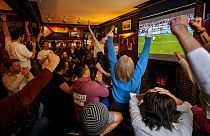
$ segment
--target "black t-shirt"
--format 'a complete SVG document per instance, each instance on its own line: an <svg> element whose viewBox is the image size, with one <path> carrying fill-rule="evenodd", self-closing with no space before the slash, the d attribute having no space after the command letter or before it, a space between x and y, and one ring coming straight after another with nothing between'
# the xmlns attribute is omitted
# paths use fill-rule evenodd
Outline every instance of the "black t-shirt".
<svg viewBox="0 0 210 136"><path fill-rule="evenodd" d="M63 76L57 73L54 73L52 78L42 92L41 101L44 105L44 107L43 116L47 117L49 120L49 125L48 129L49 131L49 135L63 135L67 133L67 131L71 129L73 125L72 123L73 121L73 110L74 112L73 105L73 96L62 91L59 87L61 84L65 82L65 80Z"/></svg>
<svg viewBox="0 0 210 136"><path fill-rule="evenodd" d="M99 61L98 62L104 70L108 73L110 73L111 69L108 59L106 55L103 55ZM107 76L103 74L102 77L104 83L108 85L110 85L111 81L111 78L105 77Z"/></svg>
<svg viewBox="0 0 210 136"><path fill-rule="evenodd" d="M110 73L110 69L111 69L108 59L106 55L103 55L99 61L98 62L101 66L106 72Z"/></svg>
<svg viewBox="0 0 210 136"><path fill-rule="evenodd" d="M38 53L40 50L39 45L38 47L38 42L36 42L36 51L34 59L31 60L36 60L38 55ZM31 53L33 48L31 41L29 41L26 46L27 50L28 49Z"/></svg>
<svg viewBox="0 0 210 136"><path fill-rule="evenodd" d="M54 73L52 79L50 80L48 84L44 89L41 97L41 101L43 102L45 108L44 109L44 114L46 114L46 116L54 114L62 114L62 112L66 109L64 108L68 108L68 104L72 103L71 102L71 95L68 94L62 91L59 86L63 83L65 82L65 80L63 76L57 73Z"/></svg>

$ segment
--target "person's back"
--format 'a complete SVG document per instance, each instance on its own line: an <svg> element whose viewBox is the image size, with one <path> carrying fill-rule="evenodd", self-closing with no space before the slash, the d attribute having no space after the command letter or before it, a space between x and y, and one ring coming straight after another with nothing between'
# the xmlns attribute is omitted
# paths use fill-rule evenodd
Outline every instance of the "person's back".
<svg viewBox="0 0 210 136"><path fill-rule="evenodd" d="M28 67L30 70L31 66L30 58L32 55L33 54L29 51L28 50L25 45L21 44L22 43L13 42L11 46L11 51L12 55L9 57L12 59L19 59L20 61L21 66L24 67Z"/></svg>
<svg viewBox="0 0 210 136"><path fill-rule="evenodd" d="M140 92L141 78L145 72L148 61L150 48L151 38L147 33L145 40L145 44L139 59L135 68L134 70L134 65L133 60L129 57L125 55L123 55L117 62L117 59L115 53L113 42L113 32L111 32L115 29L113 27L112 29L108 35L108 55L109 61L111 68L112 81L113 83L112 94L115 101L116 102L122 104L128 103L130 98L129 94L130 92L137 93L137 94Z"/></svg>
<svg viewBox="0 0 210 136"><path fill-rule="evenodd" d="M132 97L130 101L130 109L131 119L134 130L136 136L169 136L190 136L192 135L193 117L191 109L192 105L187 102L184 102L177 98L167 90L160 88L156 87L143 94L137 95ZM140 106L138 105L140 102Z"/></svg>

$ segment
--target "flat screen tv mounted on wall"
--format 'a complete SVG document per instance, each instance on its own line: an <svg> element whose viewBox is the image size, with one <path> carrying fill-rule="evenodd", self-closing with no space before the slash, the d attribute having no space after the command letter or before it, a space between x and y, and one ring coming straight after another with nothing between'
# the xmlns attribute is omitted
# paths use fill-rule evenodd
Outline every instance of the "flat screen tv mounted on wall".
<svg viewBox="0 0 210 136"><path fill-rule="evenodd" d="M183 56L184 54L184 52L176 37L172 34L170 27L170 23L172 19L176 16L181 15L187 15L189 20L193 19L194 18L194 14L195 8L191 8L191 9L184 10L158 16L154 17L147 17L147 19L143 18L140 18L139 20L138 37L138 53L140 54L142 50L144 43L145 39L145 35L148 29L149 29L149 32L152 36L152 40L150 52L150 59L156 59L172 61L177 58L174 57L174 51L179 51ZM193 34L193 30L188 26L188 28L189 32Z"/></svg>

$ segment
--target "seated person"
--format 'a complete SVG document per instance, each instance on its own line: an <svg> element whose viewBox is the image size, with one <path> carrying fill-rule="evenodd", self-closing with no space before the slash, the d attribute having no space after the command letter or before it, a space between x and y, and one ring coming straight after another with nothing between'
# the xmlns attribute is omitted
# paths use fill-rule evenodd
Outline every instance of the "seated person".
<svg viewBox="0 0 210 136"><path fill-rule="evenodd" d="M29 81L33 79L34 77L27 67L22 67L21 69L20 63L18 59L11 59L5 63L5 67L6 66L8 72L3 75L2 80L4 87L8 90L8 94L9 96L13 95L22 89L28 82Z"/></svg>
<svg viewBox="0 0 210 136"><path fill-rule="evenodd" d="M109 132L117 126L122 120L122 116L113 116L113 112L109 112L106 106L101 103L97 102L95 102L89 103L86 105L85 105L81 112L81 124L86 133L91 136L92 135L98 135L103 136L107 133ZM118 119L118 122L114 122L117 121Z"/></svg>
<svg viewBox="0 0 210 136"><path fill-rule="evenodd" d="M102 76L100 72L98 72L96 76L96 80L97 82L91 80L90 75L90 71L87 65L83 64L84 63L80 63L75 66L74 70L77 77L73 84L73 92L74 104L75 108L74 108L77 120L80 122L80 116L82 108L87 104L91 102L99 102L99 98L102 97L107 97L109 94L109 92L104 83L102 80ZM112 119L111 123L103 133L103 135L111 131L122 121L122 117L121 113L117 112L109 112L110 116Z"/></svg>
<svg viewBox="0 0 210 136"><path fill-rule="evenodd" d="M23 112L25 108L31 104L40 92L44 86L46 86L48 82L51 78L52 77L52 73L58 64L60 60L59 57L52 53L48 55L48 65L41 71L39 73L35 78L28 82L28 84L22 88L22 90L15 94L11 96L9 96L0 101L0 127L3 126L4 126L10 121L15 118L17 114Z"/></svg>
<svg viewBox="0 0 210 136"><path fill-rule="evenodd" d="M191 136L192 134L193 120L193 115L191 109L191 104L187 102L184 102L176 97L167 90L166 89L155 87L157 88L151 89L149 91L142 94L136 95L133 96L130 101L130 111L131 119L134 130L136 136L149 136L147 135L156 136L154 135L161 136L182 136L180 135L187 136ZM176 118L176 114L178 110L180 114ZM139 108L138 103L140 103L140 107Z"/></svg>

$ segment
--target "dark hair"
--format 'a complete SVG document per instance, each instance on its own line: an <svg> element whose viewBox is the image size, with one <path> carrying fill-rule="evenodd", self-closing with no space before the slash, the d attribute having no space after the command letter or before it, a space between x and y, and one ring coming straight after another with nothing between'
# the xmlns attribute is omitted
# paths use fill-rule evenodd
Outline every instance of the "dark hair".
<svg viewBox="0 0 210 136"><path fill-rule="evenodd" d="M54 41L51 42L52 51L55 52L56 50L56 42Z"/></svg>
<svg viewBox="0 0 210 136"><path fill-rule="evenodd" d="M53 73L59 72L61 69L65 69L65 65L66 67L65 62L67 61L61 60L55 69Z"/></svg>
<svg viewBox="0 0 210 136"><path fill-rule="evenodd" d="M18 38L23 36L24 33L22 29L20 28L17 29L13 31L12 31L10 35L11 35L11 39L13 40L17 40Z"/></svg>
<svg viewBox="0 0 210 136"><path fill-rule="evenodd" d="M103 54L103 52L101 51L97 53L97 59L98 61L102 58Z"/></svg>
<svg viewBox="0 0 210 136"><path fill-rule="evenodd" d="M202 48L206 49L210 54L210 43L208 43L202 46L204 47Z"/></svg>
<svg viewBox="0 0 210 136"><path fill-rule="evenodd" d="M147 127L148 126L151 130L156 127L158 128L155 130L159 130L162 126L163 127L171 131L173 127L172 122L174 118L176 111L176 103L174 99L169 96L165 94L159 94L159 92L149 92L147 93L146 93L143 99L144 101L141 105L143 106L144 110L144 112L140 114L142 114L143 121Z"/></svg>
<svg viewBox="0 0 210 136"><path fill-rule="evenodd" d="M4 67L8 69L11 67L14 62L19 62L19 60L17 59L11 59L7 60L4 64Z"/></svg>
<svg viewBox="0 0 210 136"><path fill-rule="evenodd" d="M100 36L100 34L97 39L99 42L104 38L106 37L104 35Z"/></svg>
<svg viewBox="0 0 210 136"><path fill-rule="evenodd" d="M84 75L86 66L85 63L79 62L81 63L77 63L74 68L74 74L79 78L80 78Z"/></svg>
<svg viewBox="0 0 210 136"><path fill-rule="evenodd" d="M50 43L46 40L42 40L40 44L42 49L44 46L45 41L46 42Z"/></svg>

